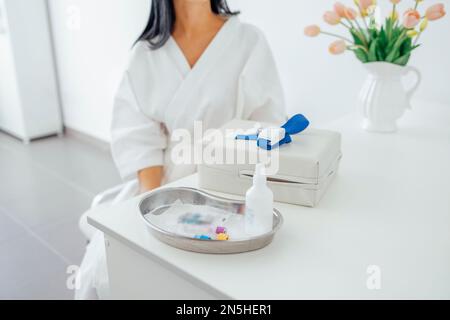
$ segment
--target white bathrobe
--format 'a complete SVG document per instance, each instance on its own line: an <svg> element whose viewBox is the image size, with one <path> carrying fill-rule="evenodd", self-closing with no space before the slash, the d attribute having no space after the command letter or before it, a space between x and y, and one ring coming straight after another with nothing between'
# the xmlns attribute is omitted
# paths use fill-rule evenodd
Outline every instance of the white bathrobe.
<svg viewBox="0 0 450 320"><path fill-rule="evenodd" d="M112 127L112 150L114 160L124 181L129 183L116 201L121 201L136 195L138 191L137 174L140 170L155 166L164 166L164 183L170 182L194 173L197 168L193 165L173 165L171 159L171 134L177 129L188 129L192 134L195 121L202 121L203 130L220 127L234 118L246 119L282 124L286 118L283 92L276 66L269 46L262 32L253 26L239 22L239 18L233 17L227 21L192 69L173 37L160 49L152 51L145 42L138 43L134 48L115 100ZM92 298L92 289L97 289L100 297L107 297L107 275L103 239L98 232L92 239L79 273L82 287L77 294L77 298Z"/></svg>

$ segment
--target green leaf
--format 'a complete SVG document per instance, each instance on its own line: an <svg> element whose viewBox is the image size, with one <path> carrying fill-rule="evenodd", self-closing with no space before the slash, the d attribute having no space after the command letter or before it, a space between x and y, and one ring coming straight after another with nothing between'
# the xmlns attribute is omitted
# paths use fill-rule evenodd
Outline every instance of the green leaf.
<svg viewBox="0 0 450 320"><path fill-rule="evenodd" d="M411 56L411 52L417 48L421 46L419 45L410 46L408 50L404 52L405 53L393 61L394 64L397 64L403 66L407 65Z"/></svg>
<svg viewBox="0 0 450 320"><path fill-rule="evenodd" d="M354 42L356 45L360 45L365 46L365 43L362 41L361 36L355 29L351 29L350 31L353 38Z"/></svg>
<svg viewBox="0 0 450 320"><path fill-rule="evenodd" d="M400 56L398 48L394 48L394 49L390 51L390 52L387 56L385 61L390 62L392 62Z"/></svg>
<svg viewBox="0 0 450 320"><path fill-rule="evenodd" d="M398 39L398 36L396 36L393 34L392 33L391 38L388 42L385 48L385 52L387 56L391 51L392 51L397 39Z"/></svg>
<svg viewBox="0 0 450 320"><path fill-rule="evenodd" d="M378 36L379 44L381 46L384 48L387 44L388 43L388 39L386 31L382 26L381 29Z"/></svg>
<svg viewBox="0 0 450 320"><path fill-rule="evenodd" d="M390 17L386 19L386 31L387 35L391 35L392 34L393 24L394 24L392 19Z"/></svg>
<svg viewBox="0 0 450 320"><path fill-rule="evenodd" d="M369 30L369 37L372 39L376 39L378 36L378 30L374 28L370 29Z"/></svg>
<svg viewBox="0 0 450 320"><path fill-rule="evenodd" d="M407 55L404 55L400 57L393 61L393 63L398 65L405 66L406 66L409 61L411 55L409 54L405 54Z"/></svg>
<svg viewBox="0 0 450 320"><path fill-rule="evenodd" d="M387 31L391 30L392 26L392 21L388 16L388 19L387 17L385 21L386 29Z"/></svg>
<svg viewBox="0 0 450 320"><path fill-rule="evenodd" d="M378 61L384 61L386 57L386 48L388 44L388 38L385 30L384 27L382 27L379 34L378 40L377 51L377 55Z"/></svg>
<svg viewBox="0 0 450 320"><path fill-rule="evenodd" d="M386 17L386 26L385 30L387 38L387 43L388 41L389 43L396 34L396 30L395 32L396 26L395 28L396 21L391 18L391 16L390 15L387 19ZM398 37L398 34L397 35Z"/></svg>
<svg viewBox="0 0 450 320"><path fill-rule="evenodd" d="M370 47L368 57L368 61L373 62L377 61L377 49L378 39L374 39L370 45Z"/></svg>
<svg viewBox="0 0 450 320"><path fill-rule="evenodd" d="M402 55L401 52L401 47L403 46L404 42L409 40L410 41L411 39L407 37L405 39L403 28L401 32L396 38L395 38L394 38L388 47L388 50L385 52L389 52L386 58L387 63L388 62L393 62ZM392 48L389 47L393 46L392 47ZM395 39L395 43L394 40Z"/></svg>
<svg viewBox="0 0 450 320"><path fill-rule="evenodd" d="M398 26L394 28L393 31L393 40L397 39L401 34L403 32L403 28L402 26L400 27Z"/></svg>
<svg viewBox="0 0 450 320"><path fill-rule="evenodd" d="M419 47L421 45L415 45L411 47L407 50L402 53L402 56L406 55L410 55L412 51Z"/></svg>
<svg viewBox="0 0 450 320"><path fill-rule="evenodd" d="M353 49L354 52L357 58L363 63L367 63L368 62L368 58L367 55L363 49L357 48L359 49Z"/></svg>
<svg viewBox="0 0 450 320"><path fill-rule="evenodd" d="M384 61L385 59L385 55L383 50L379 44L377 47L376 53L377 59L377 61Z"/></svg>
<svg viewBox="0 0 450 320"><path fill-rule="evenodd" d="M407 54L411 51L412 45L412 39L408 37L401 45L399 51L401 56L403 56Z"/></svg>

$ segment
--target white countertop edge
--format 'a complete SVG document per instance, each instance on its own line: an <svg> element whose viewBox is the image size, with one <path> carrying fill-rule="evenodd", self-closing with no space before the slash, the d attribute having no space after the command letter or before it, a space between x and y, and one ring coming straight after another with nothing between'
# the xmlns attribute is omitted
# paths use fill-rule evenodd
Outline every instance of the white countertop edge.
<svg viewBox="0 0 450 320"><path fill-rule="evenodd" d="M117 233L100 223L88 216L87 220L90 225L103 232L107 235L127 246L131 249L149 258L154 262L171 271L198 287L206 291L220 300L233 300L233 298L196 277L186 272L182 269L174 265L154 254L148 250L138 245Z"/></svg>

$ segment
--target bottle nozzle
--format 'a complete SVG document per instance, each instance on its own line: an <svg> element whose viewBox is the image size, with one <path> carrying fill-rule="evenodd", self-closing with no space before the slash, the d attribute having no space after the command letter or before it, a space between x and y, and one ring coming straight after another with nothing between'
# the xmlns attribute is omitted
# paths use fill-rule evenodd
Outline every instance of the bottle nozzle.
<svg viewBox="0 0 450 320"><path fill-rule="evenodd" d="M255 171L253 179L254 183L265 183L267 180L266 176L266 172L264 164L257 164L255 168Z"/></svg>

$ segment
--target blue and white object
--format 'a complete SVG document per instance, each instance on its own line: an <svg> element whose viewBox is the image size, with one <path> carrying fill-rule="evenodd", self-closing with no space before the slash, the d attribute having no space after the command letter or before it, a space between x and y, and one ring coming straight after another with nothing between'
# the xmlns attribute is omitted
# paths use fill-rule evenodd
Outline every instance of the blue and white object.
<svg viewBox="0 0 450 320"><path fill-rule="evenodd" d="M291 142L290 135L286 134L286 130L283 128L264 128L260 133L257 139L257 145L261 148L267 150L271 150L280 146L286 143Z"/></svg>
<svg viewBox="0 0 450 320"><path fill-rule="evenodd" d="M257 141L257 145L261 148L266 150L270 150L292 142L292 136L300 133L307 129L310 123L306 117L300 114L298 114L290 118L288 122L281 127L270 127L264 128L256 127L248 130L242 133L239 133L236 137L237 140L252 140Z"/></svg>
<svg viewBox="0 0 450 320"><path fill-rule="evenodd" d="M252 140L256 141L261 132L262 128L262 126L260 125L254 125L256 126L250 129L246 130L245 130L242 132L237 133L236 138L238 140L245 140L249 141Z"/></svg>

